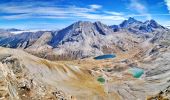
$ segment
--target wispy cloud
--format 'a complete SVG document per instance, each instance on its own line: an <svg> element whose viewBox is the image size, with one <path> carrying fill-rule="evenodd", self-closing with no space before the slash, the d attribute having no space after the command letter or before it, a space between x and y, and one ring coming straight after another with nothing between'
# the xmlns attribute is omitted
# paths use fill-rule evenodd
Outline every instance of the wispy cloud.
<svg viewBox="0 0 170 100"><path fill-rule="evenodd" d="M0 5L0 13L6 13L5 15L1 16L0 17L1 18L12 20L15 19L21 19L36 18L40 18L57 19L77 19L81 20L82 19L86 19L93 20L91 19L98 20L124 20L123 14L121 14L118 12L114 12L104 11L101 9L102 7L101 5L93 4L86 7L80 7L71 5L59 6L38 6L38 7L32 4L28 5L14 5L8 6L8 4L4 5ZM18 14L15 14L16 13Z"/></svg>
<svg viewBox="0 0 170 100"><path fill-rule="evenodd" d="M169 11L170 14L170 0L164 0Z"/></svg>
<svg viewBox="0 0 170 100"><path fill-rule="evenodd" d="M109 11L105 11L105 13L112 15L123 16L124 14L120 12Z"/></svg>
<svg viewBox="0 0 170 100"><path fill-rule="evenodd" d="M122 16L113 15L99 14L94 14L84 13L80 13L76 15L83 18L91 19L100 20L111 20L109 21L114 20L122 20L126 19Z"/></svg>
<svg viewBox="0 0 170 100"><path fill-rule="evenodd" d="M144 17L149 15L147 14L131 14L127 15L127 17ZM159 13L161 14L158 13L156 14L152 14L152 16L160 16L158 17L163 16L170 16L170 14L163 14Z"/></svg>
<svg viewBox="0 0 170 100"><path fill-rule="evenodd" d="M129 10L130 9L132 9L136 11L141 15L144 15L148 18L146 19L151 19L151 14L148 13L148 11L147 7L143 4L138 1L140 0L130 0Z"/></svg>
<svg viewBox="0 0 170 100"><path fill-rule="evenodd" d="M103 7L101 5L93 4L88 6L90 6L90 8L95 9L99 9Z"/></svg>

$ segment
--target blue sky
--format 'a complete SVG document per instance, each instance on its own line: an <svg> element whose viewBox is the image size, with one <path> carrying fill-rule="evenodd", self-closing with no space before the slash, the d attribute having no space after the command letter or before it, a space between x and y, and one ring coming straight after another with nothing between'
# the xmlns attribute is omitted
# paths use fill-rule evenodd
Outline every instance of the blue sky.
<svg viewBox="0 0 170 100"><path fill-rule="evenodd" d="M86 21L100 21L108 25L118 24L129 17L133 17L137 19L142 21L150 19L154 19L161 24L165 26L170 26L170 0L0 0L0 28L11 28L32 29L59 29L67 26L74 22L81 20Z"/></svg>

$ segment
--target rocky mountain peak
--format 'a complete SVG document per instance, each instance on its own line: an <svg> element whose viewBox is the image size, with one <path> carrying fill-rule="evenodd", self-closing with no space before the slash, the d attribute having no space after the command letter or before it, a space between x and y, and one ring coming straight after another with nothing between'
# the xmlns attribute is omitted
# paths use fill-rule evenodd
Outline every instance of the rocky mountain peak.
<svg viewBox="0 0 170 100"><path fill-rule="evenodd" d="M129 27L130 26L133 24L139 24L143 23L131 17L127 20L124 20L119 26L123 28Z"/></svg>
<svg viewBox="0 0 170 100"><path fill-rule="evenodd" d="M108 26L104 24L99 21L92 23L97 27L101 27L99 28L104 27L108 27Z"/></svg>
<svg viewBox="0 0 170 100"><path fill-rule="evenodd" d="M103 24L99 21L95 21L97 22L94 22L94 24L101 25Z"/></svg>
<svg viewBox="0 0 170 100"><path fill-rule="evenodd" d="M8 29L5 29L10 32L15 31L23 31L21 29L12 28Z"/></svg>
<svg viewBox="0 0 170 100"><path fill-rule="evenodd" d="M95 27L99 33L100 34L104 35L109 34L110 34L114 31L111 29L110 28L110 27L104 24L99 21L98 21L94 23Z"/></svg>
<svg viewBox="0 0 170 100"><path fill-rule="evenodd" d="M111 28L104 24L98 21L99 22L94 22L94 23L87 21L80 21L76 22L69 26L59 31L58 32L52 39L51 44L52 46L56 47L58 45L63 44L69 42L73 42L77 41L77 42L88 39L94 37L102 35L111 34L113 33L113 30Z"/></svg>
<svg viewBox="0 0 170 100"><path fill-rule="evenodd" d="M94 24L88 21L79 21L74 23L70 26L74 26L72 27L75 28L85 27L89 25L90 25Z"/></svg>
<svg viewBox="0 0 170 100"><path fill-rule="evenodd" d="M161 30L167 31L168 29L164 27L159 24L154 20L153 19L149 20L148 20L144 22L139 21L134 18L130 17L128 20L124 20L121 24L117 25L114 25L110 26L114 32L116 32L122 30L128 31L136 34L145 33L155 32Z"/></svg>
<svg viewBox="0 0 170 100"><path fill-rule="evenodd" d="M151 19L152 20L148 20L143 23L146 24L146 25L154 28L159 28L164 26L159 25L155 20Z"/></svg>
<svg viewBox="0 0 170 100"><path fill-rule="evenodd" d="M129 17L127 21L133 23L133 22L137 22L137 20L135 18L131 17Z"/></svg>

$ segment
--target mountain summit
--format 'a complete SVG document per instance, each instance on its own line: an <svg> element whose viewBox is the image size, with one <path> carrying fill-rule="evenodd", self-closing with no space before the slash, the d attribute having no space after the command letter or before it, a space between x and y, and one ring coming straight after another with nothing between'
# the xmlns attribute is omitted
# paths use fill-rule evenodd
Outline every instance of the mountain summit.
<svg viewBox="0 0 170 100"><path fill-rule="evenodd" d="M139 21L131 17L127 20L124 20L121 24L117 25L115 25L109 26L114 30L125 30L136 34L143 33L144 33L144 34L158 31L163 30L168 30L168 29L164 27L159 24L154 20L153 19L149 20L148 20L144 22Z"/></svg>
<svg viewBox="0 0 170 100"><path fill-rule="evenodd" d="M140 24L142 24L142 22L138 21L135 19L131 17L129 19L122 22L119 26L122 28L126 28L130 27L134 25L134 26Z"/></svg>
<svg viewBox="0 0 170 100"><path fill-rule="evenodd" d="M57 32L55 36L52 38L51 43L52 46L56 46L60 43L61 44L63 44L67 42L73 42L77 41L77 42L87 39L87 37L90 38L92 38L96 36L103 35L112 34L113 32L113 30L108 27L108 26L101 23L102 22L97 22L93 23L86 21L79 21L75 23L74 23L71 25Z"/></svg>

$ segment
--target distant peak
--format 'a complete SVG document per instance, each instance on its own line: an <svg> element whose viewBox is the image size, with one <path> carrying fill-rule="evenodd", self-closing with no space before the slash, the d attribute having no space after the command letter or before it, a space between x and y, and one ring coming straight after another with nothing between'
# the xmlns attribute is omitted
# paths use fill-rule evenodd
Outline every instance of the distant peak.
<svg viewBox="0 0 170 100"><path fill-rule="evenodd" d="M150 20L148 20L143 23L146 24L150 24L156 26L160 25L154 20L152 19Z"/></svg>
<svg viewBox="0 0 170 100"><path fill-rule="evenodd" d="M89 21L78 21L72 24L72 25L77 27L82 26L86 26L90 24L93 24Z"/></svg>
<svg viewBox="0 0 170 100"><path fill-rule="evenodd" d="M78 24L88 23L92 23L89 21L79 21L75 22L75 24L79 23Z"/></svg>
<svg viewBox="0 0 170 100"><path fill-rule="evenodd" d="M150 22L151 23L158 24L155 20L151 19Z"/></svg>
<svg viewBox="0 0 170 100"><path fill-rule="evenodd" d="M139 22L141 22L132 17L129 17L127 21L130 23Z"/></svg>
<svg viewBox="0 0 170 100"><path fill-rule="evenodd" d="M149 20L152 22L157 22L153 19Z"/></svg>
<svg viewBox="0 0 170 100"><path fill-rule="evenodd" d="M129 17L128 20L124 20L120 25L120 27L127 27L132 24L135 23L143 23L137 20L132 17Z"/></svg>
<svg viewBox="0 0 170 100"><path fill-rule="evenodd" d="M159 28L160 27L164 28L164 27L157 23L155 20L151 19L152 20L148 20L143 23L154 28Z"/></svg>
<svg viewBox="0 0 170 100"><path fill-rule="evenodd" d="M93 25L93 23L89 21L79 21L75 22L62 30L67 29L67 30L79 28L86 27Z"/></svg>
<svg viewBox="0 0 170 100"><path fill-rule="evenodd" d="M93 23L99 24L103 24L99 21L97 21Z"/></svg>
<svg viewBox="0 0 170 100"><path fill-rule="evenodd" d="M158 23L154 20L152 19L151 20L147 20L143 23Z"/></svg>
<svg viewBox="0 0 170 100"><path fill-rule="evenodd" d="M98 21L93 23L95 26L102 27L106 27L108 26L99 21Z"/></svg>
<svg viewBox="0 0 170 100"><path fill-rule="evenodd" d="M24 30L14 28L11 28L7 29L7 31L22 31Z"/></svg>
<svg viewBox="0 0 170 100"><path fill-rule="evenodd" d="M136 19L132 17L129 17L128 20L130 21L134 21L135 20L136 22Z"/></svg>

